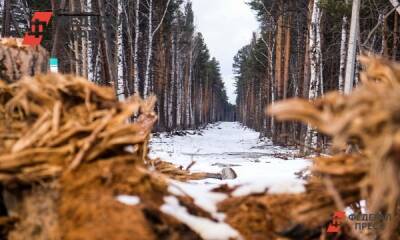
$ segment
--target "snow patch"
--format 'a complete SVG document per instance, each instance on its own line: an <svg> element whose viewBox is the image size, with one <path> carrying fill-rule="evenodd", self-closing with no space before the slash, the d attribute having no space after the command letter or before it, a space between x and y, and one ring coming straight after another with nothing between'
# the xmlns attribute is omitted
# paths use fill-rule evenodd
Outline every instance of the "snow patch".
<svg viewBox="0 0 400 240"><path fill-rule="evenodd" d="M118 195L116 198L116 200L127 205L136 205L140 203L140 198L138 196L122 195Z"/></svg>
<svg viewBox="0 0 400 240"><path fill-rule="evenodd" d="M189 195L199 207L210 213L214 219L223 221L225 214L217 212L217 204L227 198L227 194L210 192L224 183L231 187L237 187L232 196L241 196L253 193L259 193L268 190L268 193L298 193L304 191L304 180L297 177L296 173L311 165L311 161L296 157L297 150L272 145L272 141L266 138L261 140L258 133L235 122L222 122L214 124L210 124L200 132L191 130L188 135L170 135L163 133L151 140L151 158L158 158L185 167L193 161L197 162L190 168L190 172L199 172L220 173L223 167L230 166L237 174L237 178L224 180L214 179L195 180L184 183L170 180L168 190L173 195ZM223 230L216 230L217 234L222 234ZM192 222L185 221L188 225ZM192 218L185 216L187 220Z"/></svg>
<svg viewBox="0 0 400 240"><path fill-rule="evenodd" d="M215 222L209 219L195 216L189 214L186 208L180 205L178 199L173 196L168 196L164 198L165 203L161 207L161 211L166 214L168 214L187 224L191 229L200 235L203 239L210 240L219 240L238 239L242 239L238 232L227 224L223 222Z"/></svg>
<svg viewBox="0 0 400 240"><path fill-rule="evenodd" d="M216 187L213 185L204 185L192 183L186 183L173 180L170 180L168 191L172 194L181 196L188 195L194 200L195 204L211 214L215 219L223 220L225 216L223 213L217 213L217 204L227 198L227 195L222 193L211 192L211 190Z"/></svg>

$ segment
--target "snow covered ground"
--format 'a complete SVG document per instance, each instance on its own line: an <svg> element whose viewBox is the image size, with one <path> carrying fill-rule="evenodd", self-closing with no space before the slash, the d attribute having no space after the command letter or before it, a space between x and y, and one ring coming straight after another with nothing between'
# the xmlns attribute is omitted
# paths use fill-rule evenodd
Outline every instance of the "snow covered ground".
<svg viewBox="0 0 400 240"><path fill-rule="evenodd" d="M222 222L216 223L209 223L204 219L198 219L192 216L175 201L173 197L169 197L161 210L187 222L188 226L197 232L206 239L228 239L236 236L237 232L233 229L227 230L225 229L230 227L223 222L224 215L217 212L216 204L226 198L226 194L210 192L210 190L224 184L239 187L233 192L233 196L238 196L267 191L271 193L300 192L304 190L304 180L298 178L295 173L303 170L312 163L307 160L294 157L298 151L273 145L269 140L260 141L258 133L242 126L238 123L228 122L221 122L209 125L206 129L199 131L190 131L184 136L173 136L163 133L152 139L150 157L155 158L160 158L185 168L193 161L197 162L189 169L193 172L203 172L218 173L225 167L231 167L237 174L237 179L227 180L209 179L193 181L186 183L171 180L169 190L173 195L188 194L193 198L198 206L209 212ZM221 235L221 228L225 231L228 235ZM208 225L214 224L214 227Z"/></svg>
<svg viewBox="0 0 400 240"><path fill-rule="evenodd" d="M211 172L215 173L220 172L223 167L230 167L234 169L238 176L235 180L227 180L209 179L197 181L192 181L193 184L210 185L225 184L242 186L235 191L235 195L247 194L251 191L264 191L267 187L270 192L278 193L285 192L298 192L303 190L304 181L298 178L295 174L310 165L310 161L303 159L295 158L296 150L287 149L277 146L273 146L269 140L260 141L258 133L242 126L238 123L234 122L222 122L210 125L206 129L201 131L201 135L169 136L163 133L158 137L154 137L151 143L151 157L158 157L169 162L186 167L194 160L196 163L189 169L193 172ZM278 158L277 156L286 156L287 159ZM193 131L188 133L197 133Z"/></svg>

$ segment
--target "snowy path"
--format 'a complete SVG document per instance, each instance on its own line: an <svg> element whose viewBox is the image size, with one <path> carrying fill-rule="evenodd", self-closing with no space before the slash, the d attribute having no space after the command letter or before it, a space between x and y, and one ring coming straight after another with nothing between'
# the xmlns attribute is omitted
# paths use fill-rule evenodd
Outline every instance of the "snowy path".
<svg viewBox="0 0 400 240"><path fill-rule="evenodd" d="M204 239L211 240L243 239L239 233L225 222L225 215L217 211L217 203L227 198L227 194L209 191L221 184L226 184L239 187L231 195L241 196L246 194L264 192L267 188L269 193L300 192L304 190L304 181L298 178L295 173L300 171L310 165L309 161L292 157L296 151L274 146L269 141L259 141L258 133L242 127L239 123L222 122L210 125L199 133L199 131L192 131L185 136L168 136L166 133L152 139L150 157L157 157L186 168L193 160L197 163L191 167L191 172L220 172L223 167L232 167L238 175L236 179L228 180L209 179L193 181L186 183L170 180L168 189L171 195L164 198L165 203L160 207L161 211L174 217L184 222ZM188 195L192 197L196 205L210 213L217 222L190 214L186 207L180 205L176 195ZM275 157L276 155L283 156L284 159Z"/></svg>
<svg viewBox="0 0 400 240"><path fill-rule="evenodd" d="M220 172L223 167L232 167L238 175L237 179L229 180L208 179L190 182L198 189L199 184L208 189L225 183L231 186L240 185L233 195L243 195L252 192L263 192L267 187L269 192L279 193L284 192L298 192L303 191L303 187L304 181L298 178L295 174L311 164L308 160L302 159L294 158L296 151L274 146L268 141L259 141L259 133L243 127L239 123L223 122L214 124L210 125L205 129L201 131L201 135L196 132L190 132L197 134L182 136L167 136L165 133L153 138L151 145L151 157L158 157L162 159L184 167L188 166L193 160L197 162L191 168L191 172ZM276 158L283 155L287 159Z"/></svg>

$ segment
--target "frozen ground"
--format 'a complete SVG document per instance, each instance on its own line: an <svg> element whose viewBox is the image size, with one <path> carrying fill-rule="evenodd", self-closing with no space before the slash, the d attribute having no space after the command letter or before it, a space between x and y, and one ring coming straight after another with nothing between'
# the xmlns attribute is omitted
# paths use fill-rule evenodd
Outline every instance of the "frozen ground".
<svg viewBox="0 0 400 240"><path fill-rule="evenodd" d="M158 157L169 162L186 167L194 160L196 163L189 169L193 172L220 172L223 167L230 167L234 169L238 176L235 180L225 180L209 179L197 181L193 181L193 184L212 185L227 183L229 185L238 185L242 186L234 193L238 195L246 194L250 191L264 191L267 187L270 192L298 192L303 190L303 181L296 176L295 173L301 171L311 163L308 160L295 158L296 150L287 149L277 146L273 146L270 141L259 141L259 133L243 127L238 123L226 122L222 122L210 125L198 135L198 134L182 136L169 136L166 134L162 134L158 137L153 138L151 145L151 157Z"/></svg>
<svg viewBox="0 0 400 240"><path fill-rule="evenodd" d="M260 141L258 132L242 127L239 123L221 122L209 126L201 131L190 131L186 136L171 136L164 133L152 139L151 146L151 157L157 157L185 168L193 161L197 162L189 169L193 172L204 172L217 173L221 171L223 167L232 167L237 174L237 178L230 180L207 179L183 183L171 180L169 191L174 195L185 194L192 196L198 206L211 213L220 223L214 223L214 228L204 219L199 219L191 215L170 196L161 210L178 218L185 221L190 227L206 239L227 239L236 236L237 232L233 229L227 230L228 226L223 222L224 216L216 211L216 203L226 198L226 194L210 192L210 190L222 184L239 187L233 192L234 197L251 193L268 191L269 193L300 192L304 190L304 180L298 178L295 173L303 170L312 163L307 160L295 157L296 150L273 146L269 140ZM221 231L228 235L220 235Z"/></svg>

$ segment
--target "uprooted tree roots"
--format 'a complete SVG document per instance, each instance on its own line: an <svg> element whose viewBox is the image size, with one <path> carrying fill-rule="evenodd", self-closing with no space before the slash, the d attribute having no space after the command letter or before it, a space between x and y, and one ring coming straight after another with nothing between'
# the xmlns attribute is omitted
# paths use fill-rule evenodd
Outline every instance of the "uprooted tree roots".
<svg viewBox="0 0 400 240"><path fill-rule="evenodd" d="M8 213L0 219L3 234L8 235L8 239L130 239L134 236L140 236L140 239L179 239L183 235L187 239L199 239L199 236L182 223L158 210L168 192L166 179L163 175L147 170L148 142L152 128L157 118L153 111L155 98L151 97L145 100L135 96L123 102L117 101L111 88L99 87L82 78L55 74L24 78L13 84L0 83L0 182L2 186L3 203ZM141 205L128 206L119 202L114 198L120 194L131 194L140 197ZM186 174L190 177L188 172L180 171L181 178ZM174 168L169 165L168 172L173 172ZM130 116L136 116L133 121Z"/></svg>
<svg viewBox="0 0 400 240"><path fill-rule="evenodd" d="M89 162L99 159L106 159L110 158L144 162L147 152L147 143L150 132L156 120L156 116L152 111L155 100L154 96L145 101L137 97L132 98L122 104L115 100L113 91L108 88L102 88L90 83L86 79L57 75L44 75L33 78L27 77L14 84L8 85L0 84L1 118L0 135L2 139L0 147L1 154L0 159L0 181L8 183L15 182L28 182L37 181L47 177L52 177L60 173L65 169L73 170L82 163ZM135 122L131 124L124 124L130 116L139 114L140 114Z"/></svg>
<svg viewBox="0 0 400 240"><path fill-rule="evenodd" d="M366 68L361 74L362 84L347 96L335 91L313 101L301 99L291 99L276 103L268 108L268 113L276 116L278 120L298 120L311 125L323 133L332 137L332 151L336 155L313 158L312 172L305 186L306 192L298 194L257 194L236 198L231 198L219 203L219 209L227 214L227 222L238 230L247 239L387 239L400 239L399 205L400 197L400 65L380 58L360 57ZM346 208L351 209L355 215L362 213L373 214L376 218L346 219L338 233L327 233L327 226L332 223L332 216L337 211L342 211ZM358 150L346 154L345 149L352 146ZM356 223L359 228L364 223L362 230L356 228ZM386 216L384 220L376 216Z"/></svg>
<svg viewBox="0 0 400 240"><path fill-rule="evenodd" d="M360 75L362 84L349 95L343 95L337 92L330 93L314 101L295 99L280 102L270 107L268 112L282 120L298 120L316 127L319 131L332 137L333 145L332 152L338 152L338 154L330 157L319 157L314 159L313 176L306 186L306 196L314 196L295 209L296 215L294 219L300 223L310 223L308 227L317 225L329 220L331 214L336 210L342 210L346 207L353 207L354 211L358 211L360 201L365 200L368 213L375 214L388 214L391 219L382 222L382 228L357 231L349 221L347 225L351 227L348 235L359 239L372 239L375 235L382 239L399 239L400 235L399 211L400 189L400 65L379 58L361 57L361 61L367 69ZM339 153L349 144L359 147L359 152L348 154Z"/></svg>
<svg viewBox="0 0 400 240"><path fill-rule="evenodd" d="M10 84L0 82L0 179L3 205L0 209L4 216L0 217L1 234L11 239L202 239L199 235L182 222L160 211L165 196L169 195L167 176L180 180L206 178L206 173L191 174L188 170L181 169L160 160L152 160L147 157L150 132L156 120L153 110L155 97L144 100L135 96L123 102L117 102L111 89L97 86L82 78L52 74L24 78L18 82ZM313 101L297 99L283 101L270 107L269 112L282 120L298 120L312 125L323 133L332 136L334 156L315 157L311 175L306 184L304 194L253 194L242 197L231 197L219 203L218 209L226 214L226 222L236 229L247 239L384 239L399 239L400 159L400 65L380 59L362 57L366 70L361 75L362 84L349 96L334 92ZM354 228L354 222L346 221L338 234L326 234L326 227L332 220L332 215L335 211L350 208L356 213L361 211L360 203L364 199L369 213L390 214L391 220L383 222L383 227L376 230L359 231ZM212 219L209 213L196 206L190 197L176 196L182 206L186 206L193 215ZM116 201L116 196L125 194L139 196L140 204L129 206ZM349 144L358 147L359 151L347 155L343 151ZM225 186L215 190L229 194L232 190Z"/></svg>

